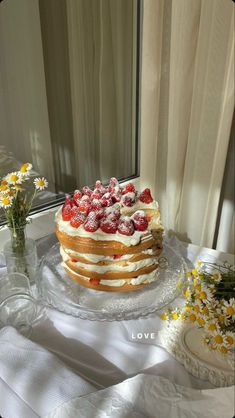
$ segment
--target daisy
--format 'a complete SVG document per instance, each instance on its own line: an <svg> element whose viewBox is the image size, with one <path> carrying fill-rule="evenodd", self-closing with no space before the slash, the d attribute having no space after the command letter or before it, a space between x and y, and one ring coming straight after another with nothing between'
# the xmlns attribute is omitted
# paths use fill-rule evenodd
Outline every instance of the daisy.
<svg viewBox="0 0 235 418"><path fill-rule="evenodd" d="M206 286L202 284L201 289L196 295L196 299L198 299L204 302L207 302L212 300L213 296L212 290Z"/></svg>
<svg viewBox="0 0 235 418"><path fill-rule="evenodd" d="M219 326L218 322L213 319L209 321L208 321L205 327L207 331L211 333L212 332L214 332L219 329Z"/></svg>
<svg viewBox="0 0 235 418"><path fill-rule="evenodd" d="M43 177L41 178L35 178L34 180L34 184L36 189L41 191L45 189L48 185L48 184L47 180Z"/></svg>
<svg viewBox="0 0 235 418"><path fill-rule="evenodd" d="M221 331L217 330L212 333L213 339L213 344L218 348L222 347L220 346L225 346L227 345L226 341L226 337L225 336Z"/></svg>
<svg viewBox="0 0 235 418"><path fill-rule="evenodd" d="M224 301L223 312L226 316L231 317L234 321L235 319L235 298L232 298L228 301Z"/></svg>
<svg viewBox="0 0 235 418"><path fill-rule="evenodd" d="M14 199L10 196L6 196L8 195L4 196L1 196L0 201L0 206L6 209L10 207L12 204L12 200Z"/></svg>
<svg viewBox="0 0 235 418"><path fill-rule="evenodd" d="M229 331L225 333L225 339L227 344L230 348L234 348L235 346L235 333Z"/></svg>
<svg viewBox="0 0 235 418"><path fill-rule="evenodd" d="M22 178L20 174L18 173L20 172L11 172L13 173L9 173L6 177L7 178L5 178L8 183L9 184L13 185L17 184L21 184L22 182Z"/></svg>
<svg viewBox="0 0 235 418"><path fill-rule="evenodd" d="M32 164L30 163L24 163L21 167L19 171L20 173L24 174L28 174L29 172L32 168Z"/></svg>
<svg viewBox="0 0 235 418"><path fill-rule="evenodd" d="M9 189L10 191L8 183L6 181L2 181L0 185L0 192L1 194L5 194L9 193Z"/></svg>
<svg viewBox="0 0 235 418"><path fill-rule="evenodd" d="M215 283L219 283L222 279L222 277L219 271L215 271L212 276L213 279Z"/></svg>

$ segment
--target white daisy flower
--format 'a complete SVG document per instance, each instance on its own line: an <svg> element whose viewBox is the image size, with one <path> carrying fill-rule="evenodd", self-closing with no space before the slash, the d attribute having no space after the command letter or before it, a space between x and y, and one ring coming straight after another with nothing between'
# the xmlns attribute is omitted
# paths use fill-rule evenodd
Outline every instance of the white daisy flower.
<svg viewBox="0 0 235 418"><path fill-rule="evenodd" d="M5 209L11 207L12 203L13 197L12 197L8 195L2 195L0 198L0 207L5 208Z"/></svg>
<svg viewBox="0 0 235 418"><path fill-rule="evenodd" d="M217 271L217 270L213 272L212 277L215 283L219 283L222 279L222 277L219 271Z"/></svg>
<svg viewBox="0 0 235 418"><path fill-rule="evenodd" d="M223 345L227 345L225 334L224 334L219 330L217 330L212 333L213 341L213 343L217 348Z"/></svg>
<svg viewBox="0 0 235 418"><path fill-rule="evenodd" d="M232 298L228 301L224 301L223 308L223 312L226 316L231 317L234 321L235 319L235 298Z"/></svg>
<svg viewBox="0 0 235 418"><path fill-rule="evenodd" d="M218 330L219 330L219 325L217 321L216 322L215 318L211 318L206 324L205 327L207 332L208 331L210 333L214 332Z"/></svg>
<svg viewBox="0 0 235 418"><path fill-rule="evenodd" d="M41 191L45 189L48 185L48 181L43 177L39 178L35 178L34 180L34 184L36 189Z"/></svg>
<svg viewBox="0 0 235 418"><path fill-rule="evenodd" d="M12 172L8 174L5 178L6 182L11 185L20 184L22 183L22 177L20 173L18 172Z"/></svg>
<svg viewBox="0 0 235 418"><path fill-rule="evenodd" d="M225 333L225 339L227 344L231 349L235 347L235 333L233 332L231 332L229 331Z"/></svg>
<svg viewBox="0 0 235 418"><path fill-rule="evenodd" d="M213 298L213 294L212 289L208 287L204 284L202 283L200 291L198 291L196 295L196 299L198 299L204 302L204 303L212 300Z"/></svg>
<svg viewBox="0 0 235 418"><path fill-rule="evenodd" d="M3 180L0 185L0 193L3 194L8 194L10 190L9 187L9 183L8 185L7 181Z"/></svg>

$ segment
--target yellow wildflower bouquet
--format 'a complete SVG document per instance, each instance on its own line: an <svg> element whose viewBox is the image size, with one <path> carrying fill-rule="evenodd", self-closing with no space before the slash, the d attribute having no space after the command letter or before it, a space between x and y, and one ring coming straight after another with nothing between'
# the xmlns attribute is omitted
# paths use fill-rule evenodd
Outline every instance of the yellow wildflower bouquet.
<svg viewBox="0 0 235 418"><path fill-rule="evenodd" d="M29 214L34 199L36 195L39 191L44 190L48 186L48 182L44 177L40 178L36 178L33 180L34 186L34 193L30 195L24 187L24 183L33 178L29 176L33 166L29 163L24 163L21 167L19 171L15 172L11 172L1 179L0 186L0 205L4 210L4 211L8 226L13 227L19 227L27 223L27 218Z"/></svg>
<svg viewBox="0 0 235 418"><path fill-rule="evenodd" d="M179 319L193 323L198 327L202 328L204 332L203 343L211 350L216 350L223 354L232 353L235 346L235 272L234 267L226 262L221 265L215 263L203 262L197 262L197 269L188 272L186 284L183 285L182 290L183 295L186 301L185 305L181 308L173 309L169 308L167 312L163 313L161 316L163 320L175 320ZM181 282L179 282L179 287L181 286Z"/></svg>

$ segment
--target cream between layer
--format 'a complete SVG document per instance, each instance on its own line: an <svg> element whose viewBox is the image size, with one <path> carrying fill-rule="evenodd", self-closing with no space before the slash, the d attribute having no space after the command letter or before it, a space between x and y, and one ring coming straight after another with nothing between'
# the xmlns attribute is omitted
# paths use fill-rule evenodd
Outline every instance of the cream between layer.
<svg viewBox="0 0 235 418"><path fill-rule="evenodd" d="M138 270L142 268L152 266L150 265L156 264L156 259L154 258L148 258L146 259L140 260L136 262L125 262L128 264L124 266L117 264L113 264L101 266L97 265L83 263L79 261L73 263L76 267L85 269L89 271L98 273L99 274L105 273L111 271L132 272ZM68 256L65 252L61 246L60 251L61 255L63 259L63 261L68 261Z"/></svg>
<svg viewBox="0 0 235 418"><path fill-rule="evenodd" d="M74 258L79 257L81 257L91 262L97 263L101 261L114 261L115 259L114 260L113 256L101 255L82 253L79 253L72 250L65 248L67 249L63 249L64 252L69 255L73 255ZM144 254L149 255L151 256L155 254L157 249L155 248L150 248L152 249L145 250L140 253L140 254ZM133 254L127 254L123 255L115 261L122 261L131 259L133 256Z"/></svg>
<svg viewBox="0 0 235 418"><path fill-rule="evenodd" d="M154 271L148 274L146 274L138 276L138 278L127 281L123 279L117 280L100 280L100 284L111 286L120 287L127 283L133 285L133 286L138 285L143 283L145 284L153 282L157 280L158 278L158 274L156 270L154 270ZM70 272L76 276L80 277L84 280L88 281L90 280L89 278L76 273L71 269L64 263L62 263L63 267L66 267Z"/></svg>
<svg viewBox="0 0 235 418"><path fill-rule="evenodd" d="M147 236L151 236L151 234L146 231L135 231L133 235L129 236L122 235L118 231L114 234L110 234L103 232L99 227L97 231L93 232L87 232L83 227L83 225L77 228L72 227L69 221L63 221L61 213L63 208L60 208L56 214L56 220L59 230L71 236L78 236L91 239L97 241L115 241L120 242L128 247L137 245L140 241L142 237Z"/></svg>

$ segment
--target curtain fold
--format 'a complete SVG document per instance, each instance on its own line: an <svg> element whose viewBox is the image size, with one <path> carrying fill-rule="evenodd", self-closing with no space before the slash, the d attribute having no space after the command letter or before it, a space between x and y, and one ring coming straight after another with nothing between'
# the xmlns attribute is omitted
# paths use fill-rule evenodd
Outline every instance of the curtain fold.
<svg viewBox="0 0 235 418"><path fill-rule="evenodd" d="M152 157L155 173L150 179L161 208L163 221L168 231L174 231L181 239L212 248L215 231L218 208L229 140L234 104L234 6L232 2L220 0L164 0L161 10L154 2L144 2L144 22L143 55L145 51L147 16L152 12L162 29L159 35L159 28L154 31L156 42L147 48L154 53L153 59L155 72L157 76L154 82L156 96L154 101L144 89L141 96L145 99L147 95L155 107L155 139L156 144L152 150L156 156ZM148 71L144 66L142 79L147 76ZM156 47L160 40L160 51L156 51Z"/></svg>

